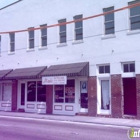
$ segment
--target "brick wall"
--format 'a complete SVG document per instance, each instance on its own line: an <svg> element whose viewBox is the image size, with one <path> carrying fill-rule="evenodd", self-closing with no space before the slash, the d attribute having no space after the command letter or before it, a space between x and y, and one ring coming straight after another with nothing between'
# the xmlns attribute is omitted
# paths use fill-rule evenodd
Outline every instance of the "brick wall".
<svg viewBox="0 0 140 140"><path fill-rule="evenodd" d="M13 111L17 111L17 90L18 84L17 80L13 80L12 83L12 98L11 102L12 102L11 110Z"/></svg>
<svg viewBox="0 0 140 140"><path fill-rule="evenodd" d="M137 74L136 77L136 91L137 105L137 118L140 119L140 74Z"/></svg>
<svg viewBox="0 0 140 140"><path fill-rule="evenodd" d="M96 116L97 112L97 80L96 76L91 76L93 77L89 77L88 80L88 115L91 116Z"/></svg>
<svg viewBox="0 0 140 140"><path fill-rule="evenodd" d="M53 86L51 85L47 85L46 88L46 104L47 108L46 113L48 114L52 114L53 110Z"/></svg>
<svg viewBox="0 0 140 140"><path fill-rule="evenodd" d="M111 107L112 117L122 117L123 108L122 105L122 80L121 75L111 75Z"/></svg>

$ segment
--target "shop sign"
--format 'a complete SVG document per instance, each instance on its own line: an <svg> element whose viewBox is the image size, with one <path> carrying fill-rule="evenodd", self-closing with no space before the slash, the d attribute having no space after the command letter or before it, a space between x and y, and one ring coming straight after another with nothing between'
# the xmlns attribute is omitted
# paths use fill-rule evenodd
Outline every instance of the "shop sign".
<svg viewBox="0 0 140 140"><path fill-rule="evenodd" d="M42 77L42 85L66 85L67 83L67 77L65 76L54 76L52 77Z"/></svg>

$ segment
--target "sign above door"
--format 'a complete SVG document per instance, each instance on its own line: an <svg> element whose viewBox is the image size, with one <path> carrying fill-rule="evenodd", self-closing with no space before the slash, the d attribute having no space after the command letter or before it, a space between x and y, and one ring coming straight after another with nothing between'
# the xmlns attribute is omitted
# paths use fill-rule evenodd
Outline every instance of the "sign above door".
<svg viewBox="0 0 140 140"><path fill-rule="evenodd" d="M51 77L42 77L42 85L66 85L67 83L67 76L55 76Z"/></svg>

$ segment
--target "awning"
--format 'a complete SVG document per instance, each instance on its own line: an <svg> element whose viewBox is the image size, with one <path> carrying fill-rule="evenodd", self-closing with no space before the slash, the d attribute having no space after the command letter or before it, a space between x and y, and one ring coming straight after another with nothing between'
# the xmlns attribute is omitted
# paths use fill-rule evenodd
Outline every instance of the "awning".
<svg viewBox="0 0 140 140"><path fill-rule="evenodd" d="M10 69L6 70L0 70L0 79L2 79L8 74L13 71L11 70L13 69Z"/></svg>
<svg viewBox="0 0 140 140"><path fill-rule="evenodd" d="M73 76L89 76L89 62L84 62L80 63L75 63L67 64L57 65L53 65L51 66L42 73L41 72L41 76L60 76L58 75L62 76L60 75Z"/></svg>
<svg viewBox="0 0 140 140"><path fill-rule="evenodd" d="M34 78L38 78L41 73L42 72L48 67L45 66L41 66L43 67L36 67L24 68L16 69L14 70L5 77L5 79L26 79L31 78L29 79Z"/></svg>

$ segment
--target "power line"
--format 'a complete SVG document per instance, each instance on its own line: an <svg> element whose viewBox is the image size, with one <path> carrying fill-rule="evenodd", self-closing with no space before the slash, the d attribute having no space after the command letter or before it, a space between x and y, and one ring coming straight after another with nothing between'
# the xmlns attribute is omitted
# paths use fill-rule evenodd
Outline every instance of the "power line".
<svg viewBox="0 0 140 140"><path fill-rule="evenodd" d="M15 33L23 32L35 30L38 30L46 28L50 28L63 25L74 23L80 21L87 20L93 18L94 18L105 15L116 12L124 10L131 8L133 8L137 6L140 6L140 2L139 2L135 4L134 4L124 7L114 10L112 10L107 12L103 12L103 13L91 16L79 19L66 22L62 23L55 24L47 26L44 26L36 28L32 28L21 30L12 31L0 32L0 34L4 34Z"/></svg>

